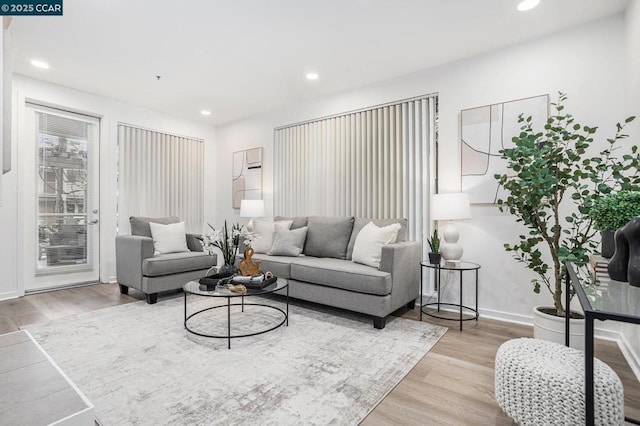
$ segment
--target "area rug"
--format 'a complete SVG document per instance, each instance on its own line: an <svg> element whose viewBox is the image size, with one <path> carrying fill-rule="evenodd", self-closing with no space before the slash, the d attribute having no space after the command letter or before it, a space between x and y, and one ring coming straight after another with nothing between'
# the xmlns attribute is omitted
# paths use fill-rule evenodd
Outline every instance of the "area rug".
<svg viewBox="0 0 640 426"><path fill-rule="evenodd" d="M216 425L220 424L335 425L358 424L376 406L445 333L445 328L422 322L399 318L391 318L383 330L374 330L370 317L313 305L291 304L289 325L261 335L232 340L232 348L228 350L226 340L197 337L183 328L184 302L182 296L149 305L142 301L26 327L47 352L95 405L99 424L106 425ZM244 327L265 327L278 321L279 312L254 306L246 306L244 315L235 309L232 318L233 331L238 333ZM226 309L212 309L193 326L225 329ZM206 307L210 298L189 299L189 312ZM274 303L283 308L282 300L269 299L267 303Z"/></svg>

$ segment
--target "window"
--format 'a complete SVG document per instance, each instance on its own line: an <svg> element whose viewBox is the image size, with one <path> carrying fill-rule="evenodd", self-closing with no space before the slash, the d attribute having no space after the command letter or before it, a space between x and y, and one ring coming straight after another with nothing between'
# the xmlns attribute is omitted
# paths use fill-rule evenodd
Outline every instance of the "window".
<svg viewBox="0 0 640 426"><path fill-rule="evenodd" d="M199 233L202 231L203 217L203 167L204 145L202 140L173 135L127 125L122 124L118 125L118 148L119 152L118 181L118 234L130 234L129 216L147 216L152 217L175 216L186 222L187 232Z"/></svg>
<svg viewBox="0 0 640 426"><path fill-rule="evenodd" d="M435 156L430 154L435 150L437 97L433 96L422 96L385 105L277 128L274 135L275 174L274 179L274 215L292 216L307 215L352 216L384 219L404 217L408 219L408 239L422 241L422 234L429 229L429 215L428 202L434 180Z"/></svg>

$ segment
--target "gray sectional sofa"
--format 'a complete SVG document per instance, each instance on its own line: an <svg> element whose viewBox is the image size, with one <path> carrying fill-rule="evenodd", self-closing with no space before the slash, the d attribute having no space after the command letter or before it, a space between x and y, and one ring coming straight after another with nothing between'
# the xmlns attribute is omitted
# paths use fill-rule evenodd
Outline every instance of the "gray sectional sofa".
<svg viewBox="0 0 640 426"><path fill-rule="evenodd" d="M190 251L184 252L154 255L154 247L149 222L168 224L180 222L177 217L154 218L140 217L130 217L132 235L121 235L116 237L116 256L117 278L122 294L127 294L129 286L141 291L146 295L147 303L151 304L156 303L159 292L181 289L186 282L201 278L205 275L208 269L216 265L217 257L203 253L200 241L192 234L185 234L187 246Z"/></svg>
<svg viewBox="0 0 640 426"><path fill-rule="evenodd" d="M311 216L291 218L276 217L275 220L293 219L291 230L307 226L307 235L302 256L297 257L279 256L257 253L252 258L262 260L260 268L263 272L270 271L279 277L288 279L290 297L353 311L373 316L373 324L375 328L381 329L385 327L386 317L403 306L413 309L419 293L420 277L421 243L405 241L406 227L406 219L375 220L362 218L339 218ZM351 261L355 240L359 232L370 220L380 227L399 222L402 226L394 243L383 246L380 267L376 268Z"/></svg>

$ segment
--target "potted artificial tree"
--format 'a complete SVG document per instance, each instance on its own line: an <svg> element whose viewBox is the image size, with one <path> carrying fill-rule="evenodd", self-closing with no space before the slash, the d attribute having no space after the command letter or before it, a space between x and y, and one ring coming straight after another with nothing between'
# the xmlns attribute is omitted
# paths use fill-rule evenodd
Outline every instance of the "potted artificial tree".
<svg viewBox="0 0 640 426"><path fill-rule="evenodd" d="M519 236L518 243L506 243L504 248L538 276L532 280L534 293L539 293L544 287L552 294L553 305L534 308L534 336L542 337L540 321L558 322L561 330L557 340L563 342L565 309L562 296L565 261L571 261L579 267L587 265L589 254L597 247L594 238L596 233L589 213L595 202L602 196L621 190L637 191L640 187L640 177L638 171L640 156L635 146L620 158L615 155L619 143L627 137L623 132L624 126L636 117L628 117L623 124L617 123L615 136L607 140L599 154L594 152L594 138L597 128L577 124L572 116L564 111L565 94L560 93L558 103L551 103L555 114L549 117L542 132L535 132L532 127L532 118L520 115L518 122L522 125L520 134L512 139L515 147L501 151L507 160L508 173L495 176L508 193L506 199L498 200L499 210L509 212L528 229L528 233Z"/></svg>
<svg viewBox="0 0 640 426"><path fill-rule="evenodd" d="M595 229L601 231L602 242L601 243L601 255L606 258L612 258L615 249L614 236L615 231L623 226L636 216L640 216L640 192L623 191L614 193L606 195L596 201L590 211L590 215L593 221L593 225Z"/></svg>
<svg viewBox="0 0 640 426"><path fill-rule="evenodd" d="M428 244L430 248L430 252L428 253L430 264L440 264L441 260L440 244L440 240L437 229L434 229L432 236L428 240Z"/></svg>

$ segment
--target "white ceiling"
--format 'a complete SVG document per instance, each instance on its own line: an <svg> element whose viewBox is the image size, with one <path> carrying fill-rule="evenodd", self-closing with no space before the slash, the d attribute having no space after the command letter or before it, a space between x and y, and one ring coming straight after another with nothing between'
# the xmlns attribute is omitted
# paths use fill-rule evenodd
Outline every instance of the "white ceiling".
<svg viewBox="0 0 640 426"><path fill-rule="evenodd" d="M14 71L20 74L139 105L181 117L217 125L274 109L289 104L354 88L489 51L600 18L620 13L625 9L628 0L543 0L536 9L524 13L515 11L518 0L129 0L65 0L63 17L14 17L11 26L14 49ZM48 61L50 70L35 69L29 62L35 58ZM320 80L309 81L303 76L311 70L320 74ZM199 115L202 108L212 111L210 118Z"/></svg>

